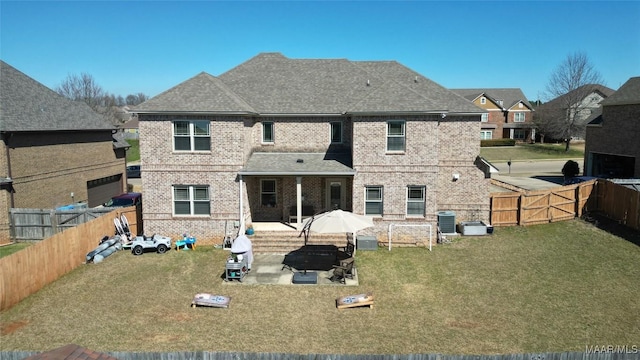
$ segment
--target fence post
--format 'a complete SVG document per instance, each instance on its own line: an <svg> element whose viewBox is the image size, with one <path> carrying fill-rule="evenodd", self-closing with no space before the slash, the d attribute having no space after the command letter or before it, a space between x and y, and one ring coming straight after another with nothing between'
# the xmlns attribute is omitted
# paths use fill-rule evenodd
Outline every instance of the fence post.
<svg viewBox="0 0 640 360"><path fill-rule="evenodd" d="M523 212L522 206L524 194L521 193L519 197L518 196L518 200L517 221L518 225L522 226L522 210Z"/></svg>
<svg viewBox="0 0 640 360"><path fill-rule="evenodd" d="M51 209L50 212L50 219L52 231L52 234L56 234L58 231L58 227L56 211L55 209ZM45 227L43 227L43 239L46 238L45 229Z"/></svg>

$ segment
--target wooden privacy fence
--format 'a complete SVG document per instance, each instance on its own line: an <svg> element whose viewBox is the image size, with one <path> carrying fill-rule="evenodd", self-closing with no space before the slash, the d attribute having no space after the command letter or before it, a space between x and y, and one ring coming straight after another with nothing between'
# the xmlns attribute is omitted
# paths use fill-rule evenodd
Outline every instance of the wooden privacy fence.
<svg viewBox="0 0 640 360"><path fill-rule="evenodd" d="M33 293L84 263L86 258L86 254L97 247L101 239L105 236L111 236L115 234L114 219L124 213L130 221L130 229L132 234L137 234L136 211L135 206L113 210L108 214L60 232L20 251L0 259L0 311L7 309Z"/></svg>
<svg viewBox="0 0 640 360"><path fill-rule="evenodd" d="M603 214L607 217L636 230L640 230L640 192L638 191L613 182L602 180L598 180L596 190L592 196L589 208L590 211L596 211Z"/></svg>
<svg viewBox="0 0 640 360"><path fill-rule="evenodd" d="M593 206L590 200L593 191L596 186L596 179L581 183L542 190L532 191L491 193L491 208L490 221L493 226L532 225L566 220L581 216L588 206Z"/></svg>
<svg viewBox="0 0 640 360"><path fill-rule="evenodd" d="M14 241L27 240L41 240L49 237L57 233L102 216L114 210L113 208L80 208L69 210L17 208L12 208L10 211L11 234Z"/></svg>

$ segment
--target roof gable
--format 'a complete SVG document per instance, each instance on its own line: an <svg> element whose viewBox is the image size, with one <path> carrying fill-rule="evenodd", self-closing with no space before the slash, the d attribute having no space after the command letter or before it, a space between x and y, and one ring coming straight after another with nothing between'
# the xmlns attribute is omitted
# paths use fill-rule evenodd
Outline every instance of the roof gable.
<svg viewBox="0 0 640 360"><path fill-rule="evenodd" d="M73 101L62 96L4 62L0 60L0 116L0 131L49 131L72 130L101 130L114 129L113 125L83 102Z"/></svg>
<svg viewBox="0 0 640 360"><path fill-rule="evenodd" d="M567 108L568 104L574 105L581 102L591 94L596 93L604 98L611 96L615 91L605 86L598 84L587 84L555 98L550 101L540 105L540 109L549 108Z"/></svg>
<svg viewBox="0 0 640 360"><path fill-rule="evenodd" d="M602 105L621 105L640 104L640 77L632 77L620 87L617 91L601 102Z"/></svg>
<svg viewBox="0 0 640 360"><path fill-rule="evenodd" d="M232 91L219 79L209 74L203 72L150 99L135 107L133 111L143 113L148 111L159 112L200 112L204 113L213 112L238 113L251 113L255 112L252 107Z"/></svg>
<svg viewBox="0 0 640 360"><path fill-rule="evenodd" d="M532 105L531 105L520 88L488 88L486 89L453 89L451 90L472 101L483 95L484 96L502 109L509 110L521 103L529 109L533 109Z"/></svg>

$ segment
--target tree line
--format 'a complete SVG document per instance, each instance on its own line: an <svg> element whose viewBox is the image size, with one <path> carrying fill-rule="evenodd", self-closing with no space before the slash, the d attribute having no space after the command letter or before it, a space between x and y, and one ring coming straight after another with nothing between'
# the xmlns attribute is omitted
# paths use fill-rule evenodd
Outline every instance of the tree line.
<svg viewBox="0 0 640 360"><path fill-rule="evenodd" d="M75 101L83 101L96 112L104 116L107 120L116 125L120 124L128 120L123 114L121 108L125 106L135 106L147 100L148 96L143 93L131 94L125 96L112 94L104 90L95 80L92 75L85 73L78 74L71 74L58 85L55 90L58 94Z"/></svg>

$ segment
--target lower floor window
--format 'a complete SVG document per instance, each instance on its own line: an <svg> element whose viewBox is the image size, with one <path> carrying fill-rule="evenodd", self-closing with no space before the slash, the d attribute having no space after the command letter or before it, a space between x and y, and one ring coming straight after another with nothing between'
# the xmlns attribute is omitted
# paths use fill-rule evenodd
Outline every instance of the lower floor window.
<svg viewBox="0 0 640 360"><path fill-rule="evenodd" d="M526 131L523 129L515 129L514 132L514 139L519 140L524 140L526 135Z"/></svg>
<svg viewBox="0 0 640 360"><path fill-rule="evenodd" d="M262 206L273 207L277 206L276 182L276 180L270 180L266 179L261 181L261 202Z"/></svg>
<svg viewBox="0 0 640 360"><path fill-rule="evenodd" d="M407 191L407 215L424 216L425 212L425 186L408 186Z"/></svg>
<svg viewBox="0 0 640 360"><path fill-rule="evenodd" d="M383 215L383 186L366 186L365 189L365 215Z"/></svg>
<svg viewBox="0 0 640 360"><path fill-rule="evenodd" d="M492 130L482 130L481 133L481 140L488 140L492 139Z"/></svg>
<svg viewBox="0 0 640 360"><path fill-rule="evenodd" d="M209 186L203 185L173 185L174 209L174 215L210 215L210 203Z"/></svg>

